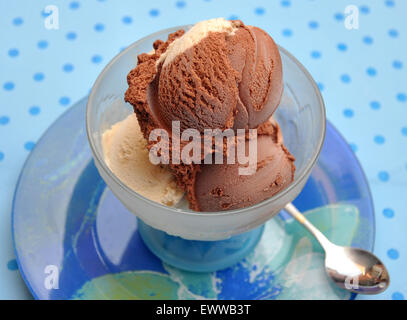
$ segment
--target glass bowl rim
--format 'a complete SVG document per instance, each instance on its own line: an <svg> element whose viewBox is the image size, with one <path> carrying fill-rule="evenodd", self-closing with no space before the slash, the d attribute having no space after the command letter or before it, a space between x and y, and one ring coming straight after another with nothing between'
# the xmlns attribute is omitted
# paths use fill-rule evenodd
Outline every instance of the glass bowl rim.
<svg viewBox="0 0 407 320"><path fill-rule="evenodd" d="M99 86L105 75L119 59L129 51L140 45L140 43L151 40L155 40L164 34L168 34L177 30L190 28L193 25L182 25L163 29L148 35L136 41L120 52L106 65L98 76L91 89L86 106L86 128L88 140L94 159L98 164L98 168L100 168L125 192L154 207L161 209L170 211L177 215L222 217L245 213L260 207L266 206L274 202L283 197L295 188L301 182L308 177L310 173L317 161L325 139L326 127L326 114L325 105L319 89L315 81L307 70L289 51L278 45L279 50L285 54L303 72L307 79L311 84L317 96L320 114L323 120L320 127L317 145L311 157L306 164L302 174L287 187L273 196L256 204L243 208L223 211L211 212L203 212L166 206L157 202L151 200L143 196L131 189L126 185L112 172L103 159L103 155L99 154L95 145L91 131L90 119L91 115L91 107L94 103L95 89ZM108 186L110 185L105 181Z"/></svg>

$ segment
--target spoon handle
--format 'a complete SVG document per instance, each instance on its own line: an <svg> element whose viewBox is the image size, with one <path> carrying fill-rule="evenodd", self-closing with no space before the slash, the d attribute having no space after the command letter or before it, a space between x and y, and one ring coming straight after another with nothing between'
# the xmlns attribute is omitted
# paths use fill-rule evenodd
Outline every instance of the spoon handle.
<svg viewBox="0 0 407 320"><path fill-rule="evenodd" d="M300 212L292 203L288 203L285 207L284 209L294 218L304 226L305 226L308 231L314 235L314 236L318 241L324 249L325 251L331 247L335 245L329 241L322 232L317 229L313 224L306 219L304 215L300 213Z"/></svg>

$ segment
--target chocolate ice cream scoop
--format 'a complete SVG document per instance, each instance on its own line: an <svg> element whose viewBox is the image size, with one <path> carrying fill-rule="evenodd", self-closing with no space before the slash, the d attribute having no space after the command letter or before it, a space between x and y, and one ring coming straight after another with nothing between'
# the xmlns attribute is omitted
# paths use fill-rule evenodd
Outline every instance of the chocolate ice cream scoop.
<svg viewBox="0 0 407 320"><path fill-rule="evenodd" d="M180 121L181 129L193 128L202 132L206 129L245 128L254 128L268 119L278 106L283 89L281 60L277 46L268 34L259 28L244 25L241 21L228 21L221 18L200 22L195 25L186 33L172 42L158 60L156 64L158 71L156 77L150 87L151 93L159 99L151 99L151 108L162 127L171 128L172 121Z"/></svg>
<svg viewBox="0 0 407 320"><path fill-rule="evenodd" d="M156 129L164 129L168 132L169 140L161 155L166 157L179 186L185 193L191 208L198 211L214 211L245 207L263 200L282 190L293 181L295 168L294 158L283 145L281 132L276 124L271 124L268 120L279 104L283 89L281 60L277 46L269 35L259 28L244 25L241 21L229 21L222 18L199 22L187 32L180 30L169 35L167 41L158 40L153 43L154 50L139 55L137 66L127 75L128 89L125 94L125 101L132 104L149 149L154 147L155 142L149 140L150 134ZM257 170L251 175L239 175L240 164L220 164L186 163L174 161L173 151L184 148L184 144L177 142L176 134L172 135L172 125L180 121L181 131L188 128L198 130L202 138L205 129L256 129L259 134L257 150ZM201 151L201 160L214 154L211 145L208 149L204 146ZM234 132L239 130L228 130Z"/></svg>
<svg viewBox="0 0 407 320"><path fill-rule="evenodd" d="M276 122L258 128L257 147L257 168L255 173L251 175L239 175L239 168L240 164L221 164L201 165L200 170L196 175L193 187L191 204L193 209L200 211L206 211L210 212L236 209L246 207L260 202L271 197L287 187L294 179L295 166L294 165L294 158L283 145L281 131L277 123ZM248 150L248 143L246 143L246 153Z"/></svg>

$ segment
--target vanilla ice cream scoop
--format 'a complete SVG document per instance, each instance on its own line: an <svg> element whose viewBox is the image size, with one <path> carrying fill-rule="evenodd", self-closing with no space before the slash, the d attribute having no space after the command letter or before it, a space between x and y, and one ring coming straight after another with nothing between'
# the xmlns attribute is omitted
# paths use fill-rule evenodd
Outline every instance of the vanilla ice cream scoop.
<svg viewBox="0 0 407 320"><path fill-rule="evenodd" d="M183 198L183 192L178 188L174 177L167 167L152 164L149 159L149 152L147 146L147 142L144 138L139 125L136 114L131 114L125 119L115 124L108 130L103 133L102 140L102 146L106 163L111 170L123 183L136 192L145 197L153 201L169 206L174 206Z"/></svg>

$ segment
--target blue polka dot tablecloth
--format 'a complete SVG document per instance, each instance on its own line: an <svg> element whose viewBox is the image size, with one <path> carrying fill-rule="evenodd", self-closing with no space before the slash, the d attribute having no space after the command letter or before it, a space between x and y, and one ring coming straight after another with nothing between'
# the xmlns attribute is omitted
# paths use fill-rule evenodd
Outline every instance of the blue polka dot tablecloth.
<svg viewBox="0 0 407 320"><path fill-rule="evenodd" d="M407 263L406 213L407 195L407 25L405 21L407 1L401 0L262 0L243 1L231 0L196 0L104 1L21 0L0 2L0 239L0 299L24 299L31 298L19 274L13 250L10 230L12 197L19 173L27 156L49 125L70 106L88 93L99 72L120 50L140 38L161 29L221 16L232 19L241 19L247 24L256 25L268 31L278 43L294 54L312 74L321 89L326 105L328 118L339 129L354 151L365 170L373 195L377 225L375 252L387 265L392 277L390 289L378 296L358 296L358 299L403 299L407 297L407 279L404 274ZM47 5L56 5L59 13L59 29L46 29ZM349 4L358 7L358 29L347 29L348 14L345 9Z"/></svg>

